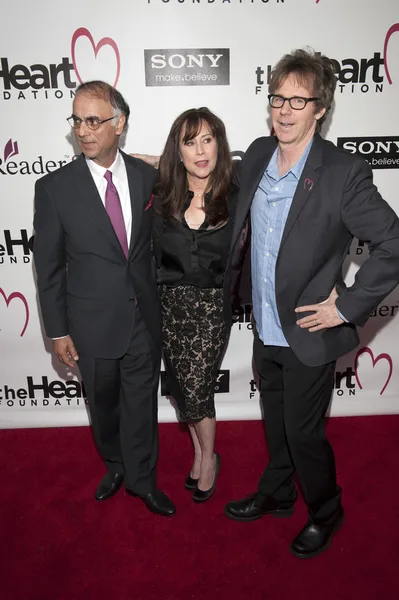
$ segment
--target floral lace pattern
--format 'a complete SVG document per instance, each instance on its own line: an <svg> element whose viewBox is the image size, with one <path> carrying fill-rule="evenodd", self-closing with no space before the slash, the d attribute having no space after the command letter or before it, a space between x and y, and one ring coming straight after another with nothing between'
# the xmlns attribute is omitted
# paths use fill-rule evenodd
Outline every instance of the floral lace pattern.
<svg viewBox="0 0 399 600"><path fill-rule="evenodd" d="M171 287L162 285L160 291L163 325L163 346L168 376L178 387L177 391L170 386L170 390L176 401L182 421L197 422L207 417L215 418L214 390L219 367L227 341L230 329L223 316L223 290L219 288L202 288L188 285Z"/></svg>

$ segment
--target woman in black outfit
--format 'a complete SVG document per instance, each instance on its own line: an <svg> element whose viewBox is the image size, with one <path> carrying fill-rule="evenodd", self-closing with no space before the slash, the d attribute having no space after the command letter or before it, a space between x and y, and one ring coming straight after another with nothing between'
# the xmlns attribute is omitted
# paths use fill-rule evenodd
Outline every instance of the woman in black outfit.
<svg viewBox="0 0 399 600"><path fill-rule="evenodd" d="M232 230L232 222L238 191L232 183L232 161L223 121L206 108L187 110L177 118L172 126L159 164L160 180L154 201L154 247L162 309L164 354L169 392L175 398L181 419L187 421L194 448L194 463L185 483L187 489L194 490L193 499L199 502L206 500L214 493L221 458L214 451L216 422L215 417L214 390L218 372L232 324L224 317L223 286Z"/></svg>

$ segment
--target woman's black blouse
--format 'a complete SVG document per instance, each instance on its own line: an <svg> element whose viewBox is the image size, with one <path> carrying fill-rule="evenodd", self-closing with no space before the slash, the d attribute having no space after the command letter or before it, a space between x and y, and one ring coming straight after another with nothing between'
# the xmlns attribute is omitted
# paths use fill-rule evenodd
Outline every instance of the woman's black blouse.
<svg viewBox="0 0 399 600"><path fill-rule="evenodd" d="M238 193L237 189L233 188L227 197L229 217L226 223L215 227L210 227L206 220L197 230L190 229L184 218L184 212L189 205L193 196L193 192L187 192L187 204L180 219L172 218L165 220L157 211L157 204L160 199L155 199L153 238L153 245L157 268L157 283L171 286L184 285L191 285L203 288L222 288L230 246L232 227Z"/></svg>

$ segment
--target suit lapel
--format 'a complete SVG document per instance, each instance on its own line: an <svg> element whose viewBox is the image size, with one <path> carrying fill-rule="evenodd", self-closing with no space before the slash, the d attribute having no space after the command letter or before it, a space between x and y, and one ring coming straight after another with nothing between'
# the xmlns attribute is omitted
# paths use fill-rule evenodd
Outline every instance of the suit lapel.
<svg viewBox="0 0 399 600"><path fill-rule="evenodd" d="M125 153L121 152L123 158L125 162L129 188L132 216L131 234L129 244L129 256L131 255L140 230L141 220L143 215L144 207L142 202L143 194L143 180L140 171L134 167L129 160L126 160L127 157Z"/></svg>
<svg viewBox="0 0 399 600"><path fill-rule="evenodd" d="M315 134L308 158L304 167L294 195L283 233L280 248L283 246L295 222L299 216L306 203L313 193L320 175L317 171L322 164L323 142L322 138L317 134Z"/></svg>
<svg viewBox="0 0 399 600"><path fill-rule="evenodd" d="M123 256L123 251L121 247L98 191L86 162L84 155L82 153L75 162L77 174L76 183L76 187L79 195L83 200L100 230L102 231L117 252Z"/></svg>
<svg viewBox="0 0 399 600"><path fill-rule="evenodd" d="M264 172L276 148L276 143L271 143L264 152L255 158L247 173L242 174L241 186L238 201L232 237L232 248L234 248L238 238L245 224L255 194Z"/></svg>

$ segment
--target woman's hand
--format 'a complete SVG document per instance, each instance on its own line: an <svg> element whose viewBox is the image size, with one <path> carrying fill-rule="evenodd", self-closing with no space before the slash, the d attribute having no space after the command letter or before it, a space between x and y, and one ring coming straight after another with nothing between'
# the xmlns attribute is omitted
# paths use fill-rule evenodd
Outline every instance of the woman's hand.
<svg viewBox="0 0 399 600"><path fill-rule="evenodd" d="M144 154L130 153L129 155L135 158L143 161L155 168L157 169L159 168L159 164L160 156Z"/></svg>

